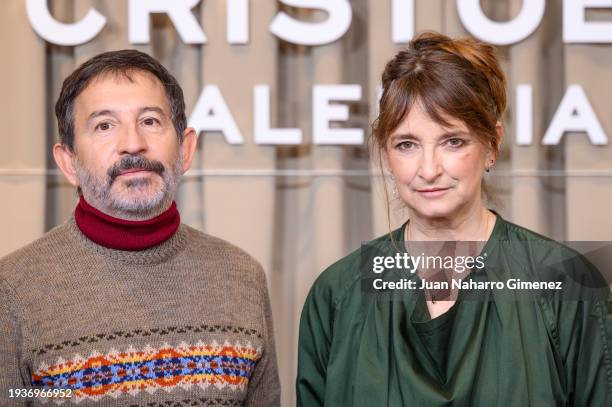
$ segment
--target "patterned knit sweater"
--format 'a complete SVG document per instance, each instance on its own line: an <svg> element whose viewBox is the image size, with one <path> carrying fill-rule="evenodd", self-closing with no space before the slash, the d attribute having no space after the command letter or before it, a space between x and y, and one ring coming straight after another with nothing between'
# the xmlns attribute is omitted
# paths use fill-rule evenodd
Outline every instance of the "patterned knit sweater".
<svg viewBox="0 0 612 407"><path fill-rule="evenodd" d="M94 243L84 236L72 218L36 241L0 260L0 406L29 405L130 406L170 407L177 406L279 406L280 394L269 301L264 272L253 259L236 247L184 225L166 242L145 250L132 252L109 249ZM70 389L70 397L29 399L10 397L25 387Z"/></svg>

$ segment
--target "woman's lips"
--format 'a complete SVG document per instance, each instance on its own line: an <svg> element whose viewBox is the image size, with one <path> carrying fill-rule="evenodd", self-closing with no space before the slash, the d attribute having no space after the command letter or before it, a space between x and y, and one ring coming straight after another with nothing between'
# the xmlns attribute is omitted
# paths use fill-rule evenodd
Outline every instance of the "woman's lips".
<svg viewBox="0 0 612 407"><path fill-rule="evenodd" d="M420 195L426 198L437 198L442 196L451 188L427 188L429 189L425 189L417 190L417 191Z"/></svg>

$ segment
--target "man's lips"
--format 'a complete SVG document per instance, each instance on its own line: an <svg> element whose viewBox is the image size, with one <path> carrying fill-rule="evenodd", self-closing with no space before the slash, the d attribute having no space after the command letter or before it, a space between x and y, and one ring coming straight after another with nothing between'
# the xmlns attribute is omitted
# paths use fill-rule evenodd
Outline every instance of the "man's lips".
<svg viewBox="0 0 612 407"><path fill-rule="evenodd" d="M138 168L134 168L132 169L131 169L120 172L120 176L124 175L133 174L145 174L153 172L151 171L146 169Z"/></svg>

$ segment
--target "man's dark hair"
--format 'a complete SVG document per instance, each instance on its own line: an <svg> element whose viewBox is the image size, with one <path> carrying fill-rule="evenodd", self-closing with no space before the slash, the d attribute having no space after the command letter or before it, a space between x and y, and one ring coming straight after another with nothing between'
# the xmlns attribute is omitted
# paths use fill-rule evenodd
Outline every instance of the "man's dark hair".
<svg viewBox="0 0 612 407"><path fill-rule="evenodd" d="M58 123L58 128L60 136L60 142L68 147L72 152L74 148L74 101L93 79L102 75L122 75L131 81L130 74L139 71L149 72L160 80L164 88L170 107L171 118L180 143L182 140L182 135L187 125L183 92L178 82L160 62L145 53L135 50L121 50L102 53L85 62L64 80L61 92L55 106L55 111Z"/></svg>

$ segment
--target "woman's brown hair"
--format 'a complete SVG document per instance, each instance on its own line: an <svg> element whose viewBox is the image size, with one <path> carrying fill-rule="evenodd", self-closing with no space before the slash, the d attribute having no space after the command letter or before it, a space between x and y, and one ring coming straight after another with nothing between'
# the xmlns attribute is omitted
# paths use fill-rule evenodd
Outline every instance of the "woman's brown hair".
<svg viewBox="0 0 612 407"><path fill-rule="evenodd" d="M413 39L405 49L397 53L393 59L387 63L382 76L383 90L378 117L373 125L372 147L384 149L390 135L399 125L415 103L419 102L431 118L438 123L445 126L450 125L443 117L448 116L462 120L478 139L497 153L499 149L499 139L496 128L506 108L506 80L493 47L485 43L472 39L454 39L435 32L424 32Z"/></svg>
<svg viewBox="0 0 612 407"><path fill-rule="evenodd" d="M501 138L497 131L497 124L500 122L506 108L506 79L493 46L470 38L454 39L436 32L423 32L410 41L406 48L398 52L393 59L388 62L382 76L383 91L379 107L379 114L372 127L371 147L374 156L378 156L379 164L382 170L382 153L386 148L390 135L401 123L415 103L419 103L431 118L440 125L450 126L445 117L451 117L462 121L480 142L491 149L497 157L500 146ZM488 195L484 183L483 194Z"/></svg>

